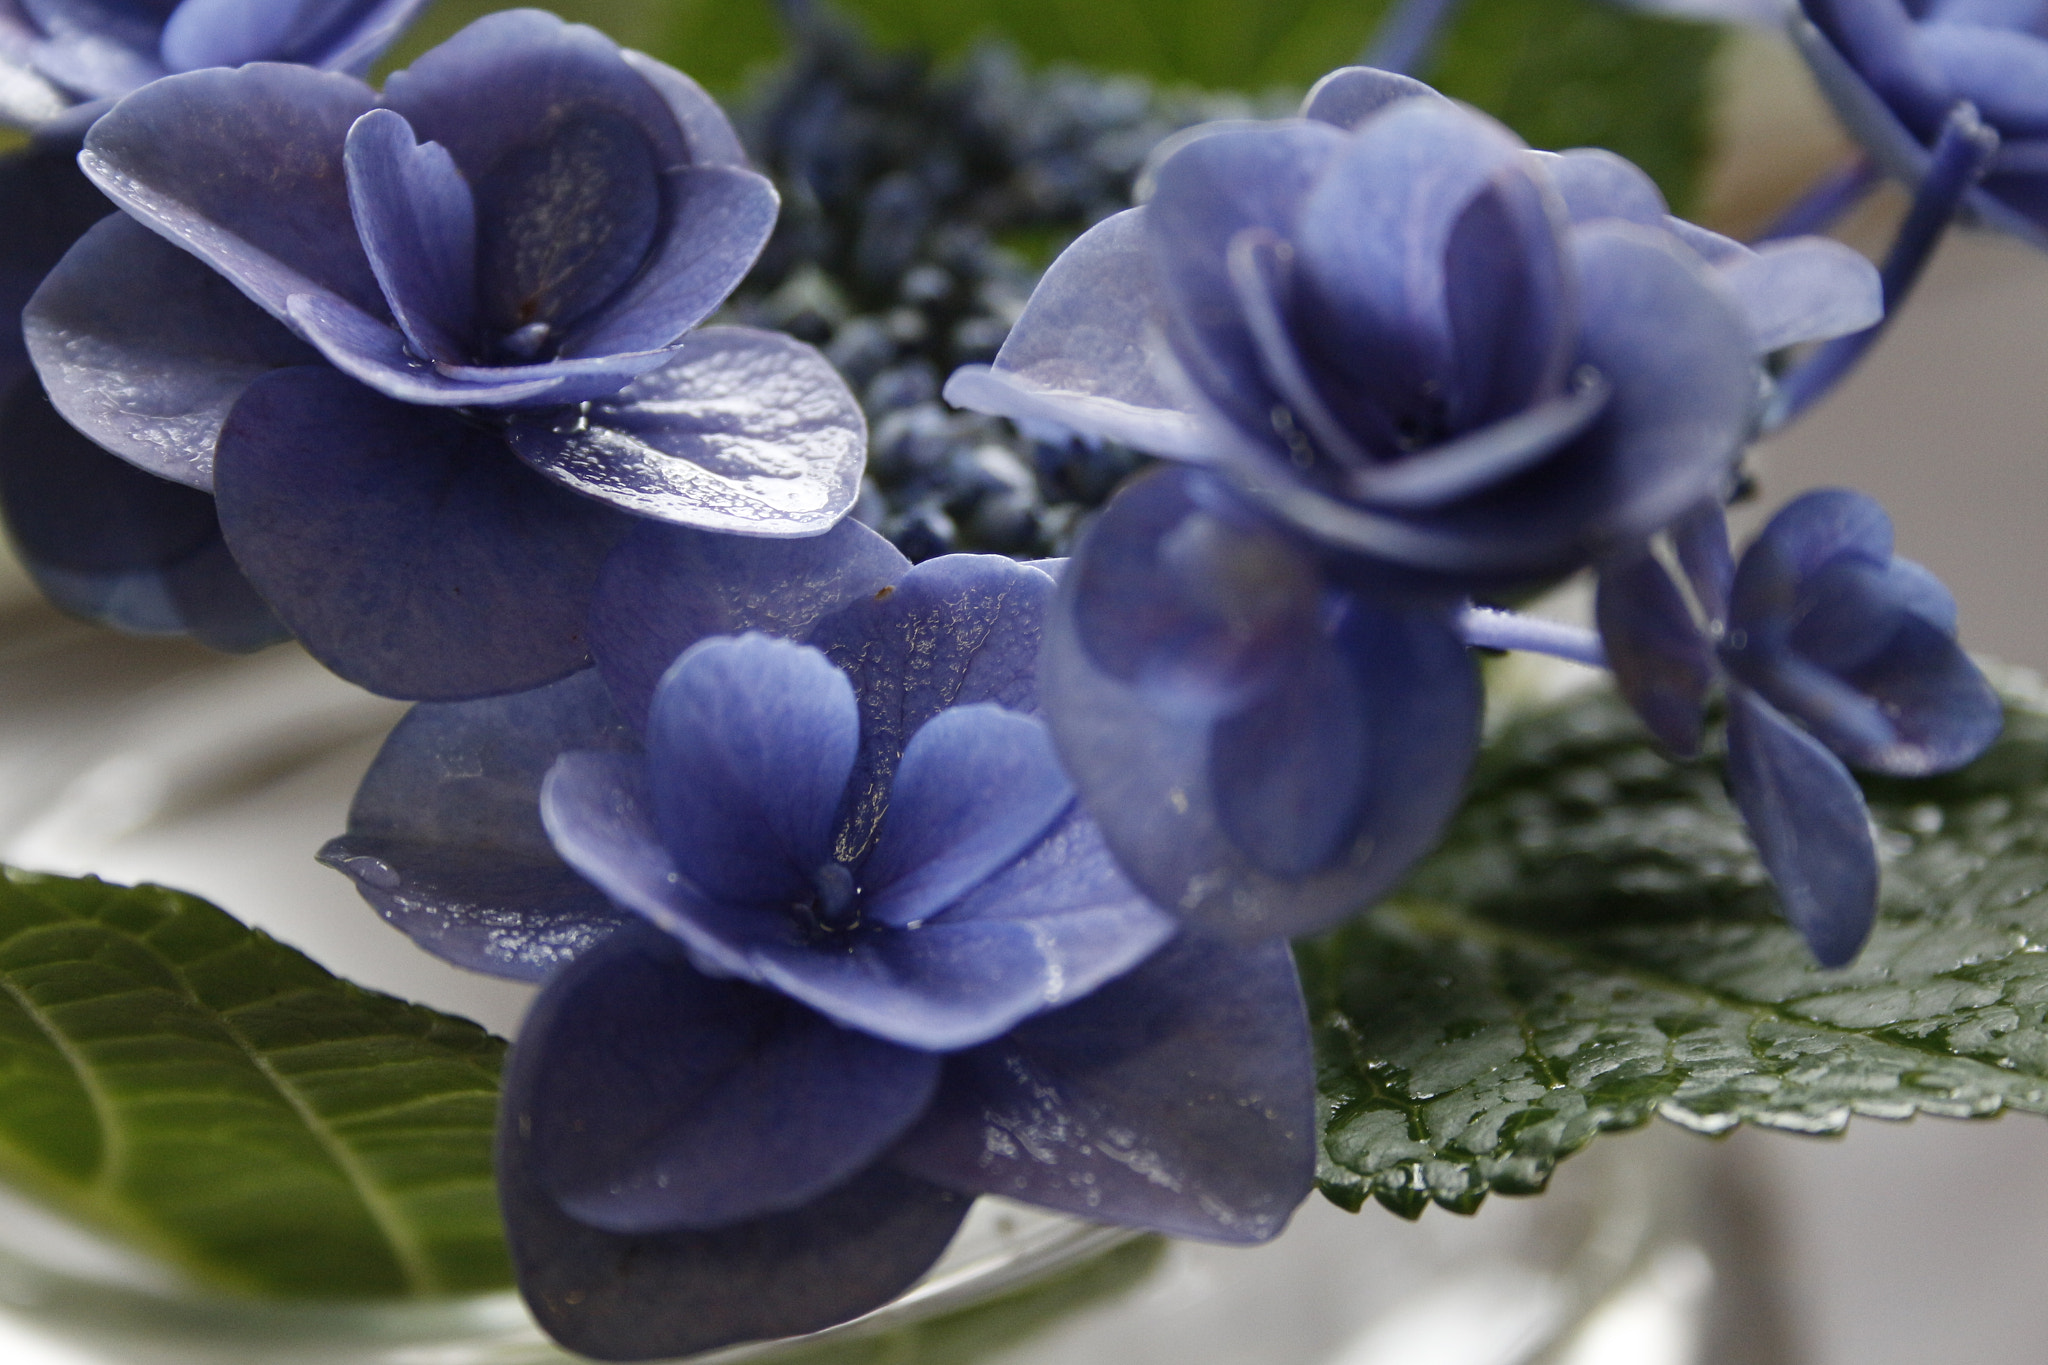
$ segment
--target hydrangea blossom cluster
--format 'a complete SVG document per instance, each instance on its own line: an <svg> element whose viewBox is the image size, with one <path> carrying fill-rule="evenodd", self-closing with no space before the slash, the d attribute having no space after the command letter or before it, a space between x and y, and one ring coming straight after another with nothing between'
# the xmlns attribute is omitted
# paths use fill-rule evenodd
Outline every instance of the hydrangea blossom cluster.
<svg viewBox="0 0 2048 1365"><path fill-rule="evenodd" d="M512 1056L501 1129L501 1194L523 1289L545 1327L571 1348L610 1359L664 1356L839 1322L894 1296L933 1263L975 1193L998 1193L1101 1220L1236 1243L1266 1240L1307 1192L1313 1171L1313 1087L1306 1018L1285 944L1233 947L1185 935L1122 876L1061 771L1035 709L1034 660L1052 582L1042 570L997 558L953 556L912 567L881 539L851 521L816 541L751 541L649 528L621 547L599 588L598 670L510 698L420 706L394 733L360 793L349 831L323 854L420 943L463 965L546 982Z"/></svg>
<svg viewBox="0 0 2048 1365"><path fill-rule="evenodd" d="M1355 67L1324 78L1296 121L1202 130L1158 165L1151 201L1095 227L1054 264L993 366L956 373L947 392L957 402L1115 437L1177 463L1124 492L1075 555L1050 632L1044 689L1060 750L1123 862L1152 896L1217 931L1255 937L1324 927L1383 893L1432 845L1457 802L1477 738L1481 694L1457 615L1468 595L1541 583L1639 542L1726 484L1757 416L1765 356L1787 345L1861 330L1878 316L1877 278L1866 262L1834 243L1800 238L1754 251L1672 217L1643 173L1607 152L1533 153L1492 122L1405 77Z"/></svg>
<svg viewBox="0 0 2048 1365"><path fill-rule="evenodd" d="M884 1303L932 1265L976 1194L1000 1194L1101 1221L1244 1244L1275 1236L1313 1181L1315 1089L1308 1026L1286 939L1369 907L1440 839L1479 743L1483 683L1473 646L1535 647L1612 665L1623 692L1669 749L1697 754L1714 685L1727 693L1730 785L1791 919L1824 964L1846 962L1870 929L1877 869L1853 766L1910 775L1965 763L1998 732L1998 700L1956 644L1954 604L1857 494L1815 493L1783 511L1737 563L1720 512L1746 443L1838 377L1911 277L1997 144L1965 111L1944 105L1915 215L1883 275L1841 245L1799 235L1751 248L1677 218L1638 168L1596 149L1547 154L1406 76L1349 67L1317 84L1297 118L1209 125L1168 138L1144 175L1145 203L1101 220L1053 263L991 363L956 371L945 392L959 406L1163 458L1124 485L1067 562L905 555L852 518L867 440L861 407L825 357L787 334L707 325L770 240L779 202L717 106L683 74L535 10L482 19L373 92L357 76L412 6L155 6L122 33L127 66L65 5L0 2L0 54L67 99L128 92L85 132L79 164L115 207L37 286L23 323L38 375L0 409L0 471L11 516L46 586L83 613L245 648L287 631L342 676L420 704L392 734L324 856L390 924L454 964L541 985L509 1066L499 1138L500 1195L523 1292L547 1330L586 1355L643 1360L824 1327ZM1600 635L1535 625L1483 605L1597 570ZM884 177L862 201L878 222L916 197ZM1986 93L2010 149L2026 132Z"/></svg>

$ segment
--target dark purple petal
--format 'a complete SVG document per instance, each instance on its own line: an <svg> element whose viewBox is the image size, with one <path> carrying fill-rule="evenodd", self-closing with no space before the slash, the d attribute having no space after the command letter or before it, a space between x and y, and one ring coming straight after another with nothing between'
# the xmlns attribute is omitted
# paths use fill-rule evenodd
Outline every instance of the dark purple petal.
<svg viewBox="0 0 2048 1365"><path fill-rule="evenodd" d="M822 535L798 539L742 537L653 522L639 523L602 565L590 620L591 651L622 713L637 727L643 724L658 679L683 651L707 636L755 631L801 640L820 617L854 600L892 587L911 566L887 540L848 517Z"/></svg>
<svg viewBox="0 0 2048 1365"><path fill-rule="evenodd" d="M1098 578L1090 569L1096 546L1123 537L1118 510L1127 497L1106 511L1062 578L1039 677L1048 717L1068 772L1126 871L1157 903L1235 938L1297 933L1332 924L1383 894L1435 840L1458 799L1476 742L1479 700L1476 670L1444 611L1386 607L1326 586L1318 614L1280 616L1266 657L1275 667L1230 701L1228 723L1220 726L1213 698L1197 706L1175 691L1123 681L1097 661L1083 631ZM1191 579L1202 570L1202 556L1190 554L1183 572ZM1233 570L1227 557L1207 570L1216 579ZM1149 533L1162 536L1172 525L1164 518Z"/></svg>
<svg viewBox="0 0 2048 1365"><path fill-rule="evenodd" d="M1570 255L1561 246L1563 224L1552 199L1522 165L1497 173L1457 216L1444 249L1442 305L1447 314L1454 359L1446 400L1451 431L1463 431L1510 417L1558 393L1572 360L1578 328L1576 288Z"/></svg>
<svg viewBox="0 0 2048 1365"><path fill-rule="evenodd" d="M451 413L398 404L326 368L306 367L269 374L250 385L223 428L218 454L220 515L229 546L258 589L314 656L344 677L381 694L415 699L458 700L531 688L567 675L588 663L585 621L599 563L626 528L626 518L539 479L506 452L500 437Z"/></svg>
<svg viewBox="0 0 2048 1365"><path fill-rule="evenodd" d="M880 1306L910 1286L943 1253L971 1200L883 1165L864 1172L803 1208L714 1231L635 1235L608 1233L571 1219L540 1186L521 1120L532 1113L512 1104L511 1087L498 1130L497 1181L515 1268L527 1304L548 1334L578 1354L613 1360L669 1359L747 1340L795 1335L828 1327Z"/></svg>
<svg viewBox="0 0 2048 1365"><path fill-rule="evenodd" d="M670 937L646 926L617 933L549 981L523 1022L505 1090L507 1110L522 1115L530 1165L536 1181L572 1219L618 1234L723 1228L799 1208L854 1178L924 1112L938 1078L939 1058L843 1029L797 1003L752 985L702 976Z"/></svg>
<svg viewBox="0 0 2048 1365"><path fill-rule="evenodd" d="M767 536L814 536L837 522L854 503L866 452L866 427L860 408L838 375L815 349L784 335L740 327L714 327L691 334L674 352L673 359L586 410L521 416L507 434L521 458L550 478L636 515L706 529Z"/></svg>
<svg viewBox="0 0 2048 1365"><path fill-rule="evenodd" d="M650 709L646 742L656 828L677 866L695 887L719 903L778 906L810 891L812 878L832 860L833 820L860 744L859 715L848 677L815 650L763 634L702 641L683 654L663 677Z"/></svg>
<svg viewBox="0 0 2048 1365"><path fill-rule="evenodd" d="M350 214L342 154L348 128L376 102L368 87L350 77L285 65L259 64L238 69L209 69L166 78L136 92L92 126L80 164L110 198L152 228L218 270L274 317L283 319L291 295L330 293L380 318L383 298Z"/></svg>
<svg viewBox="0 0 2048 1365"><path fill-rule="evenodd" d="M247 652L289 637L236 568L222 539L211 496L143 472L87 440L59 417L32 376L21 378L0 414L0 502L15 551L39 587L64 611L131 633L189 635L220 651Z"/></svg>
<svg viewBox="0 0 2048 1365"><path fill-rule="evenodd" d="M65 418L102 446L155 475L202 489L212 487L215 446L229 410L251 382L276 368L317 363L318 355L207 266L122 214L110 214L84 235L38 290L22 317L26 343L54 403Z"/></svg>
<svg viewBox="0 0 2048 1365"><path fill-rule="evenodd" d="M1823 966L1838 967L1850 962L1867 938L1875 918L1879 871L1863 796L1840 759L1757 696L1738 686L1730 689L1728 777L1731 793L1776 888L1785 914Z"/></svg>
<svg viewBox="0 0 2048 1365"><path fill-rule="evenodd" d="M553 410L617 392L637 376L671 361L664 352L486 367L429 363L418 356L396 328L330 295L294 295L287 308L290 321L336 369L402 403L443 407L539 407Z"/></svg>
<svg viewBox="0 0 2048 1365"><path fill-rule="evenodd" d="M1682 758L1696 757L1700 749L1707 695L1716 675L1711 645L1694 619L1683 595L1662 564L1646 551L1619 557L1600 566L1596 604L1599 632L1618 688L1661 745Z"/></svg>
<svg viewBox="0 0 2048 1365"><path fill-rule="evenodd" d="M1318 80L1305 97L1300 113L1303 118L1327 123L1346 130L1355 130L1368 118L1391 104L1404 99L1425 97L1443 99L1433 88L1408 76L1364 66L1351 66L1332 71Z"/></svg>
<svg viewBox="0 0 2048 1365"><path fill-rule="evenodd" d="M185 0L171 8L159 42L165 63L173 71L189 71L209 67L233 67L256 61L284 61L345 71L358 76L428 0Z"/></svg>
<svg viewBox="0 0 2048 1365"><path fill-rule="evenodd" d="M860 871L866 918L899 928L937 915L1034 844L1073 802L1073 790L1061 769L1044 725L1037 719L985 703L946 709L918 730L902 754L873 851Z"/></svg>
<svg viewBox="0 0 2048 1365"><path fill-rule="evenodd" d="M1276 1235L1312 1186L1315 1158L1314 1081L1308 1029L1292 959L1284 942L1225 946L1185 935L1133 972L1079 1003L1029 1021L1001 1039L950 1059L930 1114L894 1152L894 1164L964 1192L997 1194L1104 1222L1226 1242L1262 1242Z"/></svg>
<svg viewBox="0 0 2048 1365"><path fill-rule="evenodd" d="M1166 304L1173 351L1188 377L1224 417L1251 432L1268 431L1272 398L1259 376L1256 347L1240 316L1228 265L1229 246L1246 229L1263 228L1292 241L1304 201L1351 140L1327 123L1307 121L1228 127L1193 140L1177 150L1158 169L1156 190L1141 219Z"/></svg>
<svg viewBox="0 0 2048 1365"><path fill-rule="evenodd" d="M419 144L401 116L381 108L365 114L349 130L344 159L354 220L392 314L420 358L460 364L472 358L475 303L476 208L471 191L444 148L434 143Z"/></svg>
<svg viewBox="0 0 2048 1365"><path fill-rule="evenodd" d="M383 103L406 117L420 138L444 145L476 191L480 207L497 202L497 178L524 179L534 157L552 144L565 150L561 139L568 128L600 129L592 135L607 143L617 138L640 144L650 174L691 163L690 147L666 98L628 62L618 47L592 27L569 24L536 9L495 12L473 23L388 80ZM610 171L622 172L629 160L608 162Z"/></svg>
<svg viewBox="0 0 2048 1365"><path fill-rule="evenodd" d="M581 325L570 330L561 343L564 357L591 356L668 347L715 310L747 274L772 232L780 203L771 181L742 167L714 165L682 168L665 173L661 191L669 207L665 231L651 242L642 271Z"/></svg>
<svg viewBox="0 0 2048 1365"><path fill-rule="evenodd" d="M897 761L920 726L946 708L987 701L1030 714L1037 711L1035 679L1042 624L1054 587L1047 575L999 556L951 555L924 562L903 575L892 591L859 598L817 622L807 639L851 677L861 710L861 748L841 814L839 858L851 863L867 850L884 811Z"/></svg>
<svg viewBox="0 0 2048 1365"><path fill-rule="evenodd" d="M1143 208L1121 212L1095 225L1062 252L1044 274L991 366L962 366L946 383L945 398L956 406L1032 421L1050 422L1161 454L1195 459L1205 454L1209 444L1198 420L1162 382L1151 353L1165 327L1165 306L1150 255Z"/></svg>
<svg viewBox="0 0 2048 1365"><path fill-rule="evenodd" d="M1569 218L1576 224L1614 217L1648 227L1664 227L1668 213L1666 202L1650 177L1628 160L1604 149L1580 148L1559 153L1531 152L1528 156L1559 193Z"/></svg>
<svg viewBox="0 0 2048 1365"><path fill-rule="evenodd" d="M638 753L637 736L615 713L598 674L588 669L540 689L476 701L416 705L389 735L354 797L346 834L323 847L320 860L351 877L376 911L425 949L468 969L537 981L615 928L624 918L601 892L571 871L555 853L539 818L540 786L557 756L570 749Z"/></svg>

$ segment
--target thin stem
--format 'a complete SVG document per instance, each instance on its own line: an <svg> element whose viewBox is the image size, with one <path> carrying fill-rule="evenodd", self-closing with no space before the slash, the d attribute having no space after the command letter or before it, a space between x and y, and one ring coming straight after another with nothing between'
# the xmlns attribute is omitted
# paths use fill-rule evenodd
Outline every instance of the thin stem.
<svg viewBox="0 0 2048 1365"><path fill-rule="evenodd" d="M1504 610L1468 605L1459 614L1456 626L1467 644L1474 647L1539 653L1598 668L1609 667L1604 647L1596 631Z"/></svg>
<svg viewBox="0 0 2048 1365"><path fill-rule="evenodd" d="M1462 0L1397 0L1376 30L1360 58L1361 64L1404 75L1412 75L1430 59L1441 30L1458 8Z"/></svg>
<svg viewBox="0 0 2048 1365"><path fill-rule="evenodd" d="M1753 242L1757 244L1793 237L1825 232L1858 204L1879 181L1880 172L1875 162L1865 154L1856 153L1820 180L1798 200L1783 211Z"/></svg>
<svg viewBox="0 0 2048 1365"><path fill-rule="evenodd" d="M1989 166L1999 147L1998 133L1980 120L1974 107L1965 100L1952 108L1911 206L1880 269L1884 311L1882 318L1869 328L1824 343L1781 380L1763 423L1765 433L1782 428L1835 387L1853 368L1893 319L1939 244L1964 197Z"/></svg>

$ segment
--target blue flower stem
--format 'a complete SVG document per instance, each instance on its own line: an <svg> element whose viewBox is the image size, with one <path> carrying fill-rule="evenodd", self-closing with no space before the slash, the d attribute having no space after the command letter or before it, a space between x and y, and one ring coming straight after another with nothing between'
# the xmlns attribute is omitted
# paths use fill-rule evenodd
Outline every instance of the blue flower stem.
<svg viewBox="0 0 2048 1365"><path fill-rule="evenodd" d="M1857 153L1829 173L1786 209L1754 240L1753 245L1804 235L1825 232L1858 204L1879 181L1880 173L1876 163L1865 154Z"/></svg>
<svg viewBox="0 0 2048 1365"><path fill-rule="evenodd" d="M1886 328L1918 280L1966 194L1989 166L1999 147L1998 133L1982 122L1972 104L1960 101L1950 112L1915 197L1880 270L1884 316L1865 330L1826 342L1781 379L1761 425L1765 433L1781 429L1827 393L1847 375Z"/></svg>
<svg viewBox="0 0 2048 1365"><path fill-rule="evenodd" d="M1430 59L1441 31L1459 7L1461 0L1397 0L1377 28L1360 57L1361 64L1404 75L1412 75Z"/></svg>
<svg viewBox="0 0 2048 1365"><path fill-rule="evenodd" d="M1460 611L1456 625L1465 642L1472 647L1539 653L1598 668L1608 668L1608 660L1598 634L1592 630L1499 609L1468 605Z"/></svg>

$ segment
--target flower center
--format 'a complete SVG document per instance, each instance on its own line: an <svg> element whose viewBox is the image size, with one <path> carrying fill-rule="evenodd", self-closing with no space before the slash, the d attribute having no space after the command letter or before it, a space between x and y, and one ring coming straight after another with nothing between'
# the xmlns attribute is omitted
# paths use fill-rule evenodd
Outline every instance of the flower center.
<svg viewBox="0 0 2048 1365"><path fill-rule="evenodd" d="M844 939L862 927L860 891L851 867L835 859L822 865L813 873L811 895L790 904L791 915L805 943Z"/></svg>

